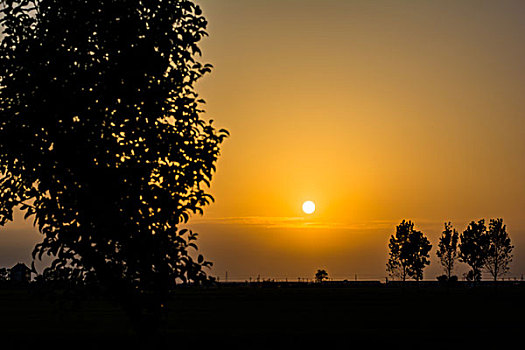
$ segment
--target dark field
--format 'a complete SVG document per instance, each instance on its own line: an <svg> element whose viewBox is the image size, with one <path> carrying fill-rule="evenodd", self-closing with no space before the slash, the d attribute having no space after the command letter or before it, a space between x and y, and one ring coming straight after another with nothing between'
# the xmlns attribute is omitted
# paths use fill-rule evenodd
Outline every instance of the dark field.
<svg viewBox="0 0 525 350"><path fill-rule="evenodd" d="M168 320L156 340L140 347L148 349L154 348L175 349L215 348L224 345L228 348L286 348L290 349L311 348L366 348L377 344L384 348L499 348L504 347L523 348L525 336L525 286L469 287L446 288L442 287L329 287L303 286L285 287L223 286L218 288L177 290L169 306ZM125 317L118 307L100 298L84 298L79 303L52 301L24 289L11 287L0 289L0 332L2 349L49 348L67 348L71 349L136 348L140 343L130 329Z"/></svg>

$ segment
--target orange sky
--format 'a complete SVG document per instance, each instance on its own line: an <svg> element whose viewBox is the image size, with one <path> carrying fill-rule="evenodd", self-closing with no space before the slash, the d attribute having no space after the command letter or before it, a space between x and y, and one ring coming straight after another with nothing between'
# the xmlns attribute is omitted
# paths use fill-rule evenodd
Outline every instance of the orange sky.
<svg viewBox="0 0 525 350"><path fill-rule="evenodd" d="M216 67L197 87L206 101L207 117L215 120L217 125L229 129L232 135L225 143L212 189L217 202L207 208L205 217L195 217L192 225L200 234L201 251L216 264L212 272L224 278L226 270L231 279L312 277L318 268L324 268L334 278L384 278L388 239L401 219L411 219L433 241L432 262L424 277L432 280L440 271L434 254L443 221L452 221L461 232L471 219L503 217L516 249L511 275L519 277L525 270L525 206L524 165L525 137L525 4L521 1L471 1L199 0L209 21L209 37L203 43L204 59ZM0 231L0 265L29 260L28 253L39 236L20 220ZM301 203L306 200L316 201L317 211L309 217L301 212Z"/></svg>

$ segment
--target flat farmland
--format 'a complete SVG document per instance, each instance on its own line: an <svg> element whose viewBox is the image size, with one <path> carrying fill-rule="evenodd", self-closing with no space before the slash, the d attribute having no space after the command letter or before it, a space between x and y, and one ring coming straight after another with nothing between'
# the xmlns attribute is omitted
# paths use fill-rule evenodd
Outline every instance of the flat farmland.
<svg viewBox="0 0 525 350"><path fill-rule="evenodd" d="M525 286L471 287L395 287L381 286L359 287L255 285L229 285L211 288L182 288L175 290L167 308L166 317L158 334L153 339L139 340L133 332L127 319L116 303L103 298L86 295L52 298L20 288L5 288L0 290L0 336L7 349L20 349L44 347L77 349L130 348L210 348L220 347L252 349L299 348L362 348L370 346L397 348L479 348L508 346L522 344L525 338Z"/></svg>

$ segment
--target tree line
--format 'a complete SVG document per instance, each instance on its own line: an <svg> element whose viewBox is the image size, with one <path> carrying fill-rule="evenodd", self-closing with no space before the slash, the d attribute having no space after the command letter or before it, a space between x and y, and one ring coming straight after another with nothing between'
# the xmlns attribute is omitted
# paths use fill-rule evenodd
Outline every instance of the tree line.
<svg viewBox="0 0 525 350"><path fill-rule="evenodd" d="M445 273L437 279L444 281L450 281L457 280L457 276L453 275L454 269L459 261L466 264L471 268L464 276L469 281L481 281L483 271L489 272L495 282L509 271L513 255L512 254L513 246L505 225L502 218L491 219L487 227L483 218L478 221L472 221L460 235L450 222L446 222L438 243L436 254ZM411 277L417 281L423 280L423 271L430 263L430 253L432 245L427 237L421 231L414 229L414 222L403 220L396 228L395 234L391 235L389 242L389 258L385 268L390 276L404 280Z"/></svg>

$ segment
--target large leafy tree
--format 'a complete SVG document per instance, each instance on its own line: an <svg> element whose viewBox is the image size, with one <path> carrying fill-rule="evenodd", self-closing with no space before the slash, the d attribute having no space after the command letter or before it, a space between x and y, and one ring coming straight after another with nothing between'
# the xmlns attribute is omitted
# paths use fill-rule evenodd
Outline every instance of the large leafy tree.
<svg viewBox="0 0 525 350"><path fill-rule="evenodd" d="M212 66L198 62L198 43L204 35L207 23L198 5L188 0L131 0L127 1L107 0L96 1L74 0L0 0L2 35L0 50L0 225L12 220L14 208L18 207L33 219L43 236L42 242L35 247L34 255L50 254L55 257L54 267L66 266L84 271L94 271L99 281L118 294L132 314L141 319L159 311L164 303L168 289L176 279L198 281L207 278L202 267L208 265L201 256L193 259L188 249L195 246L196 233L179 229L179 224L186 222L192 213L200 213L212 198L207 192L219 153L219 146L227 134L201 118L202 104L193 86ZM150 304L152 312L136 306Z"/></svg>
<svg viewBox="0 0 525 350"><path fill-rule="evenodd" d="M450 279L453 271L455 263L458 257L458 245L459 235L456 229L454 229L452 225L449 221L448 223L444 223L444 230L439 240L438 249L436 253L445 272L448 279Z"/></svg>
<svg viewBox="0 0 525 350"><path fill-rule="evenodd" d="M488 249L488 242L487 238L485 220L482 219L477 222L473 221L469 224L465 231L460 235L459 254L459 260L469 265L471 269L467 274L467 280L480 281L482 277L482 271L487 257Z"/></svg>
<svg viewBox="0 0 525 350"><path fill-rule="evenodd" d="M429 253L432 247L427 237L420 231L414 229L414 224L410 221L403 220L396 228L396 233L390 237L389 244L389 259L387 263L387 271L393 276L400 278L404 282L407 277L411 277L418 281L423 278L423 271L426 266L430 264Z"/></svg>
<svg viewBox="0 0 525 350"><path fill-rule="evenodd" d="M487 235L487 252L485 262L485 267L492 276L495 281L509 271L512 258L512 254L513 246L506 229L506 225L503 224L503 219L499 218L500 219L491 219L489 225L486 235Z"/></svg>

